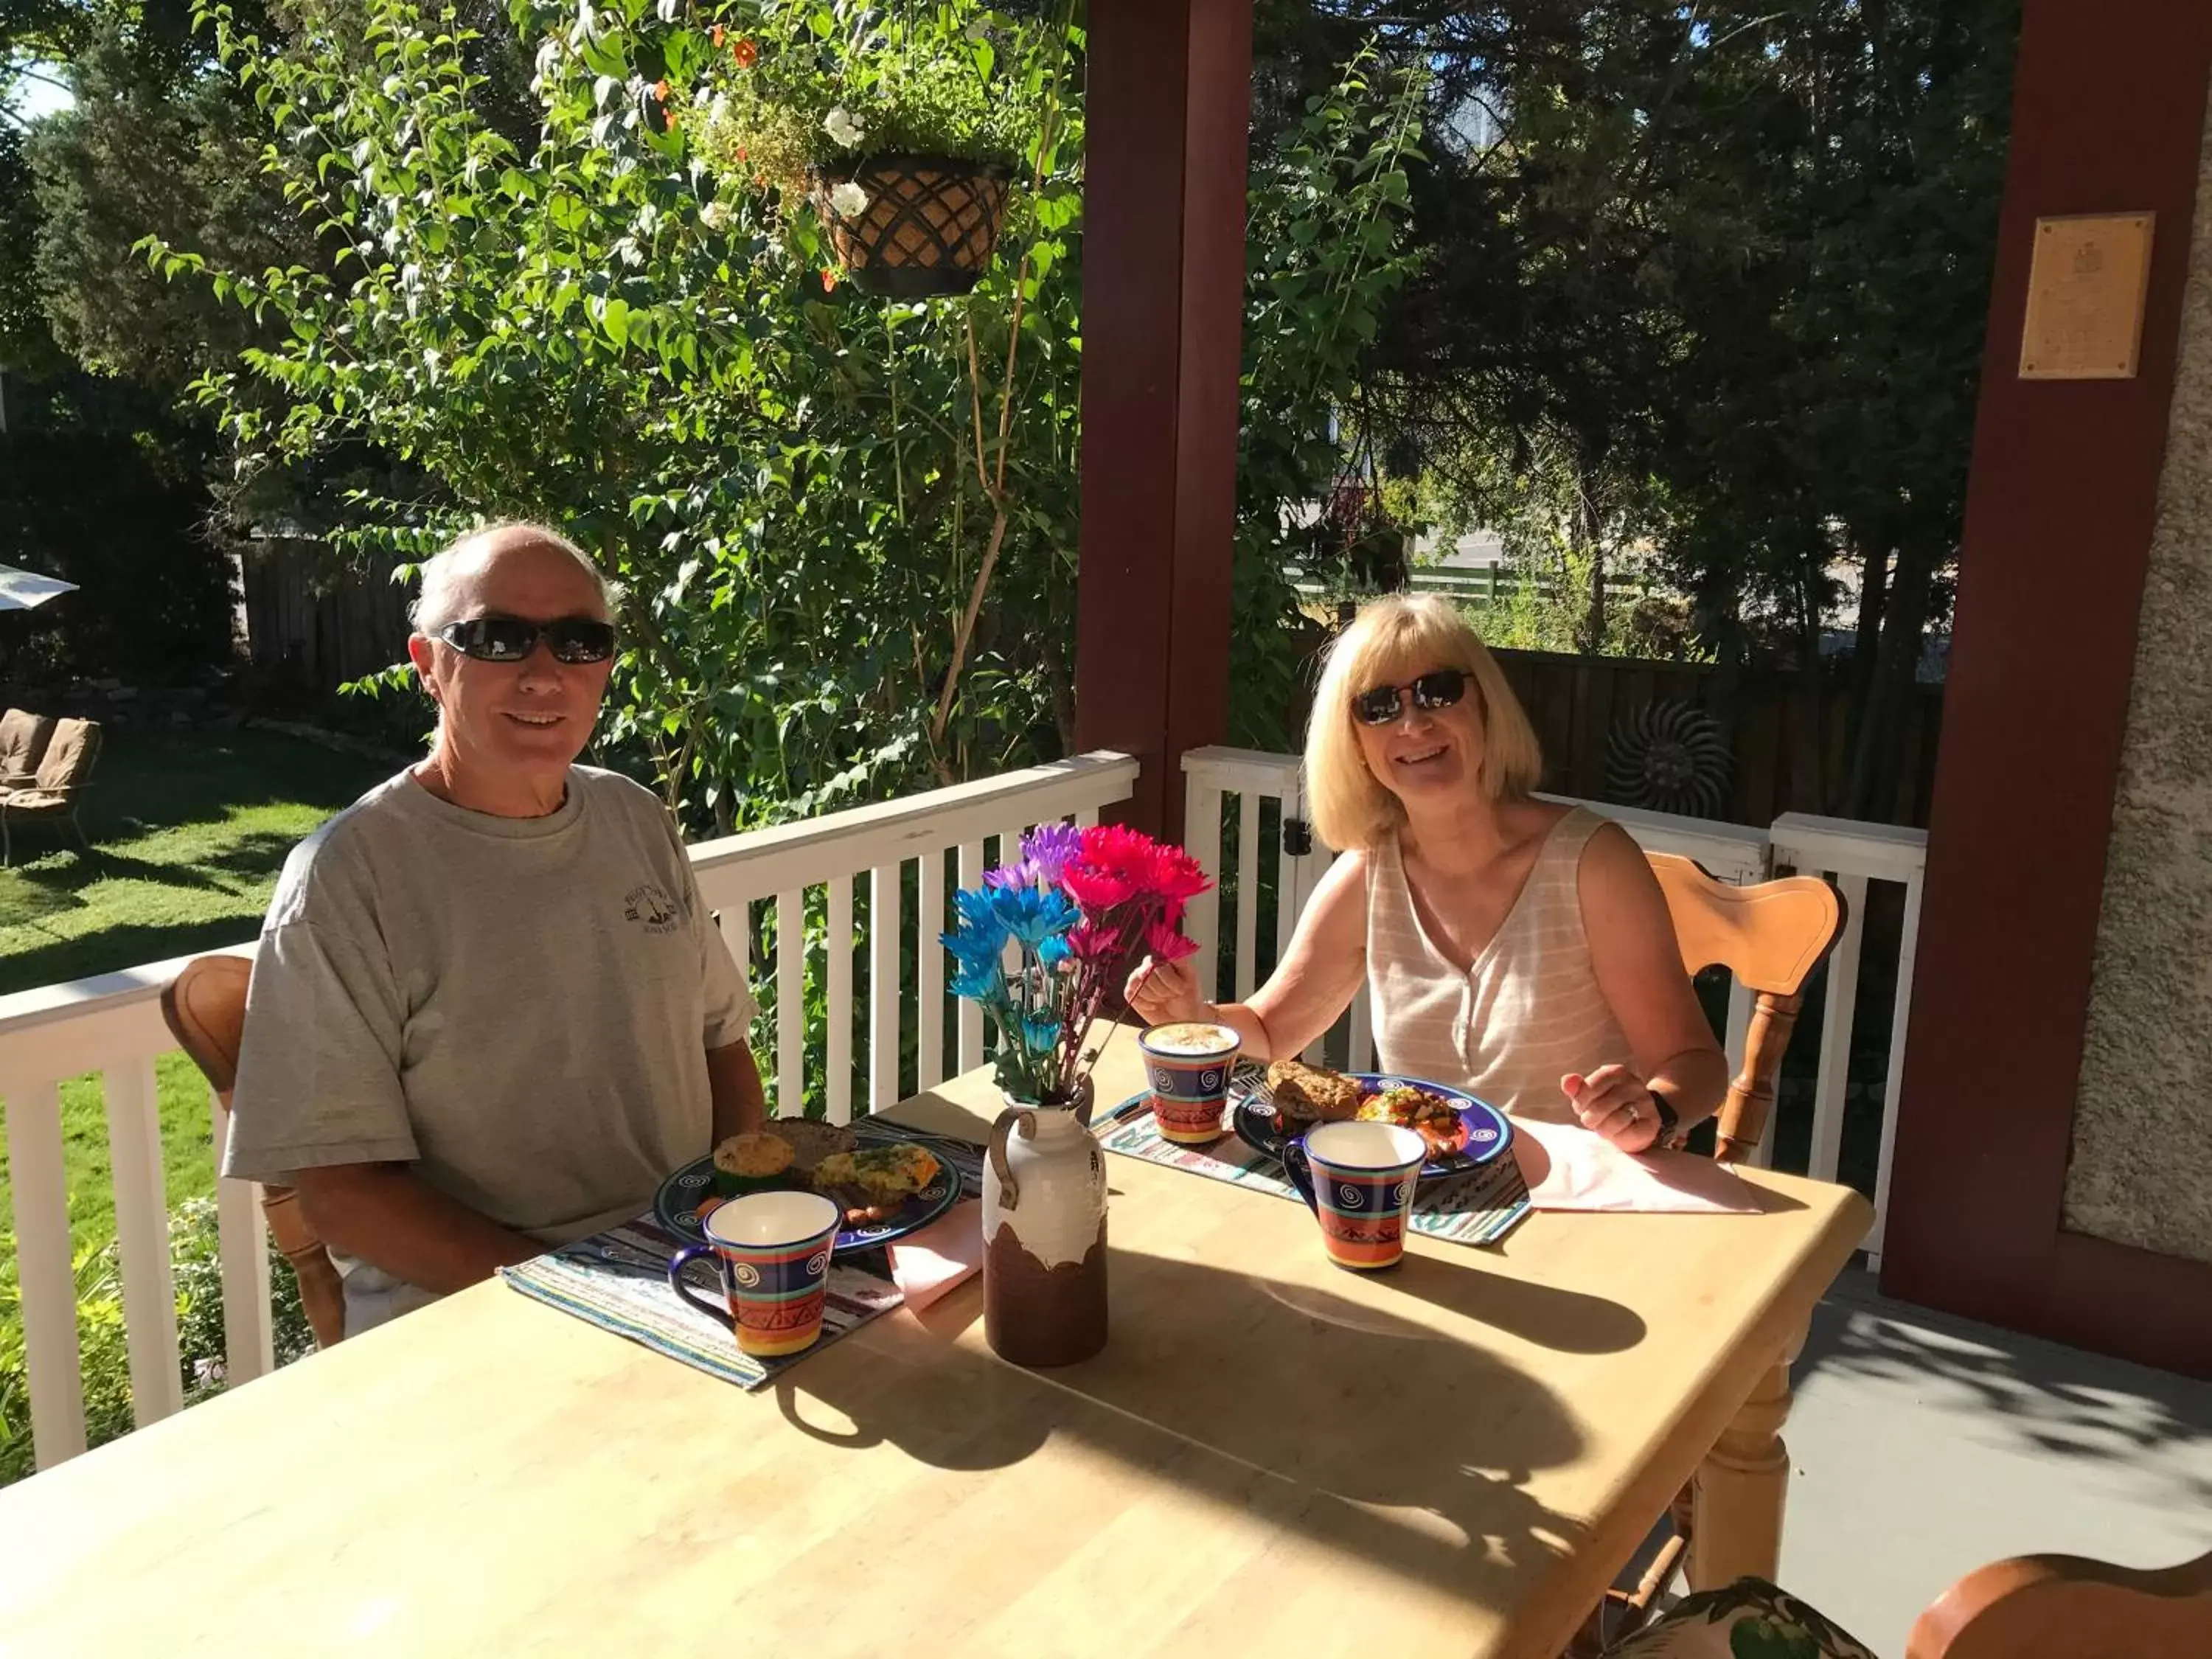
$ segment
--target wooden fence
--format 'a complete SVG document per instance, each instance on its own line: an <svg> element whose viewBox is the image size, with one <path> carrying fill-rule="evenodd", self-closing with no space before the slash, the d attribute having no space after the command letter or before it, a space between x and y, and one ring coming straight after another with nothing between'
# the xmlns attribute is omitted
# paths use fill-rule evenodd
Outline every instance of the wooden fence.
<svg viewBox="0 0 2212 1659"><path fill-rule="evenodd" d="M244 599L251 657L256 667L311 693L322 693L404 660L410 627L406 611L413 589L389 580L388 570L333 572L320 544L270 540L244 560Z"/></svg>
<svg viewBox="0 0 2212 1659"><path fill-rule="evenodd" d="M1507 678L1526 708L1545 751L1545 790L1583 799L1606 799L1608 742L1621 722L1658 699L1677 700L1703 709L1720 724L1732 757L1727 821L1763 826L1787 812L1832 814L1840 811L1849 781L1848 711L1842 665L1825 668L1819 677L1796 670L1750 669L1738 673L1732 696L1719 682L1719 669L1707 665L1501 650L1497 653ZM1943 691L1940 685L1917 686L1900 756L1901 780L1893 823L1925 828Z"/></svg>

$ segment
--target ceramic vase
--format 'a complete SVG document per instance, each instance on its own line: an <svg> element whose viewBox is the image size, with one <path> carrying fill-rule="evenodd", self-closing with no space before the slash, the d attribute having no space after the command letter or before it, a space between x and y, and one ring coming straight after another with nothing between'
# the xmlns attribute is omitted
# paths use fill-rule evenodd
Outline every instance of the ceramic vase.
<svg viewBox="0 0 2212 1659"><path fill-rule="evenodd" d="M994 1352L1012 1364L1040 1368L1075 1364L1101 1352L1108 1334L1107 1184L1103 1149L1087 1127L1091 1085L1086 1079L1077 1098L1061 1106L1009 1100L994 1127L983 1174L984 1295L987 1338Z"/></svg>

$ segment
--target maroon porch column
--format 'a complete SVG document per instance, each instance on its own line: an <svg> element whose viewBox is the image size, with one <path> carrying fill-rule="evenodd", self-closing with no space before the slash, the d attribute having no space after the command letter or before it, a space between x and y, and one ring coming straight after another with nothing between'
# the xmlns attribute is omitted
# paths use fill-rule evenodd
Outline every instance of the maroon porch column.
<svg viewBox="0 0 2212 1659"><path fill-rule="evenodd" d="M1253 0L1111 0L1090 9L1083 309L1082 486L1076 674L1078 747L1121 749L1143 763L1127 822L1178 838L1182 826L1182 753L1226 738Z"/></svg>
<svg viewBox="0 0 2212 1659"><path fill-rule="evenodd" d="M1933 800L1928 871L1883 1267L1884 1289L1912 1300L2173 1367L2212 1374L2212 1269L2065 1232L2061 1217L2112 812L2172 392L2212 54L2212 6L2204 0L2026 0L2011 145L1967 504L1954 641ZM2154 239L2136 378L2074 381L2021 379L2021 335L2038 216L2154 210Z"/></svg>

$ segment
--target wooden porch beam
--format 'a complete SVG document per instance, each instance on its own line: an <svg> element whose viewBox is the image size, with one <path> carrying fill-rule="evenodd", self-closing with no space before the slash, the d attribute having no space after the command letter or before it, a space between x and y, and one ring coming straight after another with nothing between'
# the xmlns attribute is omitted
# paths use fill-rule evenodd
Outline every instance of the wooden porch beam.
<svg viewBox="0 0 2212 1659"><path fill-rule="evenodd" d="M1179 838L1182 829L1182 753L1227 738L1253 0L1115 0L1090 12L1083 312L1082 494L1077 629L1077 750L1115 749L1138 757L1142 770L1123 817L1143 829Z"/></svg>

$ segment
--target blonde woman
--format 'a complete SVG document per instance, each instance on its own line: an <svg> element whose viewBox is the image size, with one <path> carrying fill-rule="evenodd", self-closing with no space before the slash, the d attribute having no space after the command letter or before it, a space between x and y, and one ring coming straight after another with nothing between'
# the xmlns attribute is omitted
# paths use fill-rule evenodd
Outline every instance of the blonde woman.
<svg viewBox="0 0 2212 1659"><path fill-rule="evenodd" d="M1532 727L1492 656L1452 605L1440 597L1397 595L1366 605L1333 645L1316 696L1304 756L1308 799L1319 837L1341 852L1321 882L1277 970L1247 1005L1206 1003L1188 963L1140 963L1127 987L1133 1011L1148 1023L1212 1019L1234 1026L1254 1060L1296 1055L1334 1023L1364 985L1371 986L1373 1030L1382 1070L1462 1087L1514 1114L1582 1123L1634 1152L1717 1111L1727 1090L1726 1063L1681 965L1663 896L1643 854L1624 830L1595 813L1534 799L1541 759Z"/></svg>

